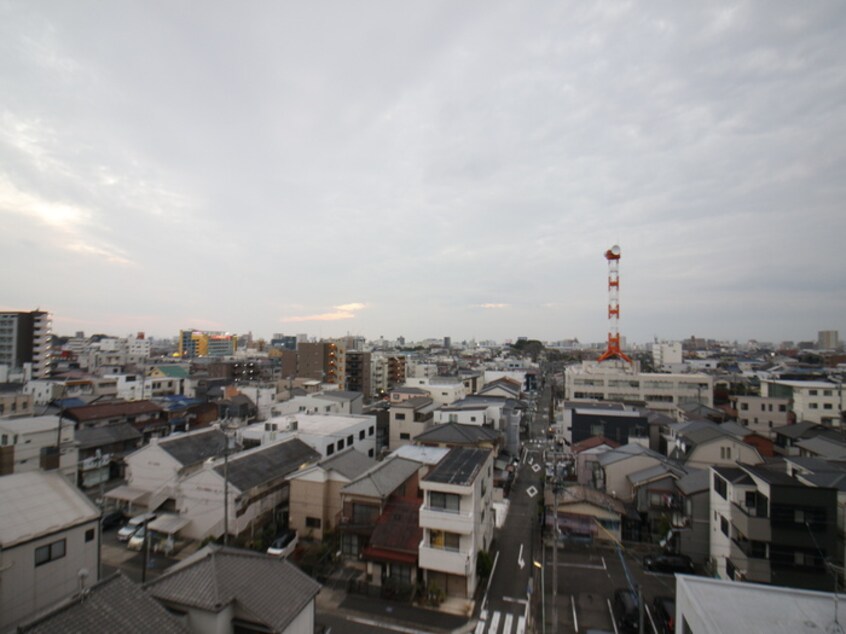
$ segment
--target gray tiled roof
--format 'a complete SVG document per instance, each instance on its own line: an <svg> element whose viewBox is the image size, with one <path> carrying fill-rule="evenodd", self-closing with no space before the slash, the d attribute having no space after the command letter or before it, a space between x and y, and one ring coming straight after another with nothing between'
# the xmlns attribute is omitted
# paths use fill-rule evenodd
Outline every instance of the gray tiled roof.
<svg viewBox="0 0 846 634"><path fill-rule="evenodd" d="M320 459L321 455L298 438L282 442L279 442L229 457L228 474L230 483L242 492L274 479L281 478L298 469L304 464L315 463ZM217 473L223 476L225 471L225 465L220 464L214 468Z"/></svg>
<svg viewBox="0 0 846 634"><path fill-rule="evenodd" d="M154 632L161 634L187 634L191 631L174 618L155 600L120 572L119 572L89 588L85 595L78 595L38 618L20 627L17 631L32 634L54 634L112 632L144 634Z"/></svg>
<svg viewBox="0 0 846 634"><path fill-rule="evenodd" d="M321 461L320 466L326 470L334 470L351 481L375 465L375 461L353 448L351 448Z"/></svg>
<svg viewBox="0 0 846 634"><path fill-rule="evenodd" d="M281 632L313 601L321 586L285 559L245 550L208 546L172 568L158 579L144 587L153 597L171 604L189 606L216 613L230 605L250 615L250 620L259 622L273 632Z"/></svg>
<svg viewBox="0 0 846 634"><path fill-rule="evenodd" d="M704 469L691 470L688 474L681 478L676 482L676 486L686 495L709 490L710 486L710 474L708 470Z"/></svg>
<svg viewBox="0 0 846 634"><path fill-rule="evenodd" d="M142 439L142 435L130 423L119 423L102 427L83 427L75 431L75 437L80 449L86 449L99 447L112 444Z"/></svg>
<svg viewBox="0 0 846 634"><path fill-rule="evenodd" d="M189 466L204 462L207 458L222 456L226 441L225 434L218 429L211 428L194 432L172 436L159 441L158 446L169 454L184 466Z"/></svg>
<svg viewBox="0 0 846 634"><path fill-rule="evenodd" d="M475 425L448 422L433 427L415 437L414 441L425 442L435 442L469 444L474 444L482 442L495 442L501 437L500 433L489 428Z"/></svg>
<svg viewBox="0 0 846 634"><path fill-rule="evenodd" d="M418 470L422 465L418 462L398 457L391 457L379 463L347 485L342 489L342 493L358 495L383 499L387 497Z"/></svg>

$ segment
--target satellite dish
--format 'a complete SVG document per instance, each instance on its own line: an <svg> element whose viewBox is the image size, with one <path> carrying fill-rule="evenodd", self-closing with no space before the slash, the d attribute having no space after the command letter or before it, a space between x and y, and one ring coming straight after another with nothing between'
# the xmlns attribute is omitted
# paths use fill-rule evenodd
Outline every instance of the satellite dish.
<svg viewBox="0 0 846 634"><path fill-rule="evenodd" d="M621 250L619 245L614 245L610 250L613 255L618 256L621 254Z"/></svg>

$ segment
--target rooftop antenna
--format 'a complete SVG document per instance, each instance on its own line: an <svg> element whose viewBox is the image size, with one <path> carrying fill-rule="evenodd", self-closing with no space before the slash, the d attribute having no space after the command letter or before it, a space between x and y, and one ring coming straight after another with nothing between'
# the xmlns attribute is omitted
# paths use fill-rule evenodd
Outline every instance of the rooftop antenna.
<svg viewBox="0 0 846 634"><path fill-rule="evenodd" d="M619 322L620 309L619 296L619 261L621 257L621 250L619 245L613 245L605 254L609 268L608 285L609 299L608 308L609 328L607 348L597 361L602 362L612 358L616 358L632 364L632 359L622 352L620 345Z"/></svg>

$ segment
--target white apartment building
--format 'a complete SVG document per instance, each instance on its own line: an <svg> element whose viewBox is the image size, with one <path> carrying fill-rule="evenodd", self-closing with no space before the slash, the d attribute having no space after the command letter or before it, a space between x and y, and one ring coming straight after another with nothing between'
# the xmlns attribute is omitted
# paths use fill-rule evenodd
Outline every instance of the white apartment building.
<svg viewBox="0 0 846 634"><path fill-rule="evenodd" d="M30 312L0 312L0 365L5 365L13 370L31 367L31 376L26 378L44 378L50 375L52 333L51 330L52 322L50 313L42 311Z"/></svg>
<svg viewBox="0 0 846 634"><path fill-rule="evenodd" d="M75 442L73 421L66 419L62 421L58 462L48 455L42 456L43 451L51 451L55 448L59 431L60 416L41 416L36 417L0 419L0 475L55 469L70 483L75 485L77 480L78 449Z"/></svg>
<svg viewBox="0 0 846 634"><path fill-rule="evenodd" d="M427 391L434 402L438 406L448 405L467 396L467 390L462 380L455 377L408 377L403 386L419 388Z"/></svg>
<svg viewBox="0 0 846 634"><path fill-rule="evenodd" d="M786 398L769 398L757 396L731 396L732 408L737 411L737 422L748 428L750 432L756 433L768 438L775 438L772 429L781 427L789 423L790 400Z"/></svg>
<svg viewBox="0 0 846 634"><path fill-rule="evenodd" d="M680 342L657 342L652 345L652 352L653 364L655 368L662 368L665 366L682 364L683 360L682 345Z"/></svg>
<svg viewBox="0 0 846 634"><path fill-rule="evenodd" d="M844 409L844 387L842 383L838 384L824 381L802 381L766 380L761 382L761 395L765 397L788 399L797 421L806 421L834 427L840 427L842 422L842 413Z"/></svg>
<svg viewBox="0 0 846 634"><path fill-rule="evenodd" d="M713 394L714 380L712 376L701 374L675 374L641 373L638 364L584 362L582 365L568 367L565 371L565 399L575 401L591 401L595 400L616 401L642 401L651 409L676 414L676 407L687 402L698 402L713 408Z"/></svg>
<svg viewBox="0 0 846 634"><path fill-rule="evenodd" d="M280 416L274 416L267 421L247 426L237 432L245 446L254 446L294 438L298 438L326 458L351 447L368 457L374 458L376 450L376 417L367 415L316 414L297 413Z"/></svg>
<svg viewBox="0 0 846 634"><path fill-rule="evenodd" d="M494 511L492 505L493 477L493 452L475 448L454 448L419 482L425 498L419 513L419 522L424 534L419 549L419 567L423 572L427 587L437 587L449 597L472 599L477 587L476 561L479 550L487 551L491 543L494 525Z"/></svg>

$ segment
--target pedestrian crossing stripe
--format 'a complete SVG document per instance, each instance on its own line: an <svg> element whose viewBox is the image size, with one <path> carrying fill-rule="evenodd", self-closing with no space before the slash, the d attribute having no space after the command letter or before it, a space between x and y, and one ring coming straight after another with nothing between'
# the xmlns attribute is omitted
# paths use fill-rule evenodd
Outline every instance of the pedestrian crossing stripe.
<svg viewBox="0 0 846 634"><path fill-rule="evenodd" d="M491 613L490 623L483 619L478 622L473 634L525 634L526 630L526 617L522 614L516 616L516 623L514 614L509 613L501 614L498 610ZM502 628L500 631L500 621L502 621Z"/></svg>

